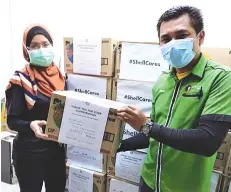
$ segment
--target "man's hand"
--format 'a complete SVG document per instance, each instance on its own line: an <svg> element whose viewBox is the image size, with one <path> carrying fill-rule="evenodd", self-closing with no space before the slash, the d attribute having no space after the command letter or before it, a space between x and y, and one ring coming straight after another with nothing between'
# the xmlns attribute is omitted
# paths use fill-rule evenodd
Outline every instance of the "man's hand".
<svg viewBox="0 0 231 192"><path fill-rule="evenodd" d="M124 121L130 125L132 127L139 132L140 132L140 128L147 122L147 118L144 113L137 108L132 106L128 106L128 107L121 108L121 109L117 111L117 114L118 118Z"/></svg>
<svg viewBox="0 0 231 192"><path fill-rule="evenodd" d="M30 128L32 129L38 139L39 138L44 139L48 139L48 135L44 134L42 128L42 126L46 125L46 121L36 120L37 121L32 121L30 124Z"/></svg>

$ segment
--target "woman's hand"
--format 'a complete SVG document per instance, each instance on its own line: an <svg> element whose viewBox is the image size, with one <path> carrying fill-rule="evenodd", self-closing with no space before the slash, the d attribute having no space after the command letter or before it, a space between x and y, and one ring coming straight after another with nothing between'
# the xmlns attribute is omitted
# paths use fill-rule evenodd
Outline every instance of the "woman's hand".
<svg viewBox="0 0 231 192"><path fill-rule="evenodd" d="M42 128L42 126L46 125L46 121L42 120L34 120L36 121L32 121L30 124L30 128L32 129L35 134L37 138L46 139L48 139L48 135L44 134Z"/></svg>
<svg viewBox="0 0 231 192"><path fill-rule="evenodd" d="M137 108L132 106L128 106L128 107L121 108L121 109L117 111L117 115L119 119L124 121L130 125L132 127L139 132L140 132L141 127L147 122L147 118L143 112Z"/></svg>

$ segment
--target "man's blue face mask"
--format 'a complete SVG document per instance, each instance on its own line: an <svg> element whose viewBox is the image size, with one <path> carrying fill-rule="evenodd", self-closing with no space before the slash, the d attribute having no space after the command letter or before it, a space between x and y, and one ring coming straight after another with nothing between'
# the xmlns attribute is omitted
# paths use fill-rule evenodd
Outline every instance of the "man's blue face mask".
<svg viewBox="0 0 231 192"><path fill-rule="evenodd" d="M161 51L164 58L169 64L170 65L175 68L183 68L189 64L193 59L195 57L195 53L193 50L193 45L194 41L198 36L195 39L191 38L182 39L176 40L173 39L173 40L166 44L161 47Z"/></svg>

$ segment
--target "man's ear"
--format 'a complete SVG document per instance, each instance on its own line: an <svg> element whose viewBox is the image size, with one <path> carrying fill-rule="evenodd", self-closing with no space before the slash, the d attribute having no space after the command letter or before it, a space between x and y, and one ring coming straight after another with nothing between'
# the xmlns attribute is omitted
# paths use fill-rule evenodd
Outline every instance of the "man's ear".
<svg viewBox="0 0 231 192"><path fill-rule="evenodd" d="M203 29L199 34L198 38L199 36L199 45L201 46L204 42L205 35L205 31Z"/></svg>

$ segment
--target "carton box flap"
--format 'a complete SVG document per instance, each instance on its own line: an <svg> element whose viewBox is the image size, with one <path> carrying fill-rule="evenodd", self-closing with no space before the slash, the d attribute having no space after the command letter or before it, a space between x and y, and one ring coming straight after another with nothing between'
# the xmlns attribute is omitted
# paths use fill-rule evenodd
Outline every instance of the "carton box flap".
<svg viewBox="0 0 231 192"><path fill-rule="evenodd" d="M63 96L70 98L76 99L81 101L90 102L90 103L98 105L103 107L115 109L119 109L128 105L114 101L100 98L90 95L85 95L87 94L80 93L73 91L56 91L52 93L55 94Z"/></svg>

